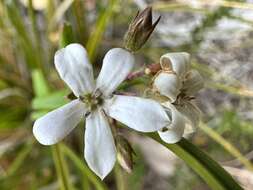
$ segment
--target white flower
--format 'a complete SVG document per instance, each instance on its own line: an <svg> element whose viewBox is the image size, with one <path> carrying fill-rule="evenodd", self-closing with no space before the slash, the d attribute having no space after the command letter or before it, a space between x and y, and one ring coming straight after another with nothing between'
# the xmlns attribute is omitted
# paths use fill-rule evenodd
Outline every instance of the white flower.
<svg viewBox="0 0 253 190"><path fill-rule="evenodd" d="M154 80L154 87L161 95L166 96L169 100L164 103L163 104L167 113L171 118L171 123L167 126L167 130L161 130L158 132L160 136L165 142L170 143L175 143L179 141L182 137L190 133L194 132L199 122L200 112L196 105L192 101L193 95L202 88L204 84L202 78L198 72L194 70L190 70L190 58L189 54L183 52L181 53L170 53L166 54L161 57L160 62L162 68L162 72L158 73Z"/></svg>
<svg viewBox="0 0 253 190"><path fill-rule="evenodd" d="M120 48L116 48L112 49L105 55L101 71L96 81L93 79L93 71L88 59L86 50L80 44L71 44L55 53L55 66L60 76L78 98L63 106L49 113L35 121L33 129L34 136L42 144L47 145L51 145L60 141L73 130L78 123L86 116L85 145L84 156L90 168L102 179L111 171L114 165L116 157L116 150L113 137L108 120L108 116L113 118L138 131L147 132L156 131L166 126L170 121L163 108L156 102L152 100L136 97L117 95L112 94L129 73L134 64L134 56L125 50Z"/></svg>

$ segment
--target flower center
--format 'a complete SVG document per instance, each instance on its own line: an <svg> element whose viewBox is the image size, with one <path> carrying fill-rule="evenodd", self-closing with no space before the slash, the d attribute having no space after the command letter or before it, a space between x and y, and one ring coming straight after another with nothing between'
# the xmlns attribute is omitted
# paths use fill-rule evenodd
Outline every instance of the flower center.
<svg viewBox="0 0 253 190"><path fill-rule="evenodd" d="M95 90L95 92L93 93L85 94L84 96L80 96L79 99L86 104L87 107L89 112L93 111L103 104L103 101L102 94L99 90Z"/></svg>

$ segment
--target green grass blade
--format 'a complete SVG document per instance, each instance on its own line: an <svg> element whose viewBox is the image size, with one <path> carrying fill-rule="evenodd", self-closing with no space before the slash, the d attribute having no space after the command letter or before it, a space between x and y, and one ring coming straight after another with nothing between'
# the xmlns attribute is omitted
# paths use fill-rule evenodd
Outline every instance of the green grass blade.
<svg viewBox="0 0 253 190"><path fill-rule="evenodd" d="M88 31L86 19L86 14L85 3L81 0L75 0L72 7L76 22L76 26L78 42L79 42L84 45L87 43L88 35Z"/></svg>
<svg viewBox="0 0 253 190"><path fill-rule="evenodd" d="M36 96L37 97L43 97L49 94L49 89L47 83L47 82L44 77L42 72L39 70L37 69L32 71L32 75L33 89Z"/></svg>
<svg viewBox="0 0 253 190"><path fill-rule="evenodd" d="M36 110L44 109L45 110L50 110L55 109L59 107L64 105L64 104L68 103L68 100L65 98L63 97L67 94L67 90L62 90L50 94L50 95L43 97L37 97L33 99L32 104L32 108Z"/></svg>
<svg viewBox="0 0 253 190"><path fill-rule="evenodd" d="M113 14L113 11L115 6L117 2L117 0L110 0L107 7L106 8L100 15L96 24L96 27L94 31L90 37L89 35L89 39L87 43L87 49L90 60L93 61L96 55L96 50L100 43L107 25L108 24L110 19Z"/></svg>
<svg viewBox="0 0 253 190"><path fill-rule="evenodd" d="M63 25L62 31L59 44L59 47L63 48L64 47L71 43L73 43L75 41L74 38L72 27L70 23L65 22Z"/></svg>
<svg viewBox="0 0 253 190"><path fill-rule="evenodd" d="M23 165L24 161L32 150L33 146L33 140L32 142L28 142L20 151L21 152L18 152L16 157L15 159L10 166L7 171L7 176L5 177L11 176Z"/></svg>
<svg viewBox="0 0 253 190"><path fill-rule="evenodd" d="M9 20L15 30L15 34L13 38L14 38L15 42L18 44L20 49L24 55L27 65L32 68L40 67L39 58L37 54L38 53L35 53L36 55L33 54L34 50L34 47L28 31L24 22L21 15L20 11L14 1L8 1L6 4L6 9L8 17Z"/></svg>
<svg viewBox="0 0 253 190"><path fill-rule="evenodd" d="M239 150L230 143L219 134L216 132L211 128L207 126L203 123L202 122L199 126L200 129L204 132L211 138L219 144L228 152L233 156L239 160L245 167L251 171L253 171L253 166L250 161L241 154Z"/></svg>
<svg viewBox="0 0 253 190"><path fill-rule="evenodd" d="M242 187L233 179L231 175L224 170L219 164L212 159L205 153L198 148L187 140L183 138L181 141L175 144L168 144L162 141L157 133L150 133L149 136L150 137L156 141L163 145L174 153L188 164L213 190L242 190Z"/></svg>

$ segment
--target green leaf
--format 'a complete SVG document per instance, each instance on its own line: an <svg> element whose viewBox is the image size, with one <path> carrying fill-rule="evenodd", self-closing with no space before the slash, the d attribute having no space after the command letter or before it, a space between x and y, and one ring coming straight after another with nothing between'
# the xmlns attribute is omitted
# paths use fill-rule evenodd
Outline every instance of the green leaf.
<svg viewBox="0 0 253 190"><path fill-rule="evenodd" d="M38 110L40 111L36 111L32 112L31 117L32 120L35 120L43 116L48 113L49 110Z"/></svg>
<svg viewBox="0 0 253 190"><path fill-rule="evenodd" d="M37 97L41 97L45 96L49 94L49 89L47 83L47 82L44 77L42 72L40 70L36 69L32 71L32 75L33 87L34 92Z"/></svg>
<svg viewBox="0 0 253 190"><path fill-rule="evenodd" d="M72 9L74 14L76 25L76 29L77 41L82 44L85 45L88 39L88 27L85 26L88 26L86 19L87 11L86 6L87 6L85 2L81 0L75 0L73 4Z"/></svg>
<svg viewBox="0 0 253 190"><path fill-rule="evenodd" d="M29 140L20 151L16 153L16 156L14 160L8 168L7 173L6 171L7 175L6 177L11 176L21 167L22 167L23 164L25 160L29 154L32 150L33 146L33 141Z"/></svg>
<svg viewBox="0 0 253 190"><path fill-rule="evenodd" d="M93 61L96 54L95 53L97 52L95 52L100 43L104 32L109 20L111 17L113 13L114 8L117 2L117 0L110 0L108 5L105 10L101 12L101 13L96 24L96 27L94 31L90 37L87 43L87 49L91 62Z"/></svg>
<svg viewBox="0 0 253 190"><path fill-rule="evenodd" d="M36 110L42 110L40 109L49 110L55 109L67 103L69 101L65 98L64 97L67 93L68 95L68 91L66 90L62 90L50 94L50 95L43 97L37 97L33 99L32 104L32 108Z"/></svg>
<svg viewBox="0 0 253 190"><path fill-rule="evenodd" d="M65 22L63 26L63 27L60 39L59 46L62 48L69 44L74 42L74 39L72 27L70 23Z"/></svg>
<svg viewBox="0 0 253 190"><path fill-rule="evenodd" d="M0 79L0 90L1 90L8 87L8 86L5 81Z"/></svg>
<svg viewBox="0 0 253 190"><path fill-rule="evenodd" d="M27 109L20 106L21 107L10 107L0 106L0 129L7 128L15 128L21 126L24 121L27 114Z"/></svg>
<svg viewBox="0 0 253 190"><path fill-rule="evenodd" d="M23 53L26 60L27 65L31 68L35 68L40 66L40 63L37 50L34 46L24 21L19 8L18 7L16 2L14 1L7 1L5 5L6 5L6 9L8 17L9 20L12 26L15 31L14 38L17 43L20 50Z"/></svg>
<svg viewBox="0 0 253 190"><path fill-rule="evenodd" d="M239 150L223 137L218 133L215 131L210 127L209 127L202 122L201 122L199 126L202 131L206 133L206 134L220 145L228 152L233 156L239 160L248 170L253 171L253 166L249 160L245 157L243 155Z"/></svg>
<svg viewBox="0 0 253 190"><path fill-rule="evenodd" d="M183 138L182 140L175 144L168 144L162 141L157 133L149 133L148 136L163 145L174 153L188 164L209 186L211 188L214 190L243 190L241 186L235 181L229 173L228 173L216 162L205 153L198 148L187 140Z"/></svg>

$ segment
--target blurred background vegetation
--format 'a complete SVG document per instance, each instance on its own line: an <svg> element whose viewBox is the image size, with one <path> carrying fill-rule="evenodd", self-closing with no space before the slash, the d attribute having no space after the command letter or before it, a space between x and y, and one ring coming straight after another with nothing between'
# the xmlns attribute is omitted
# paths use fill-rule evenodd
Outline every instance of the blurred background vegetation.
<svg viewBox="0 0 253 190"><path fill-rule="evenodd" d="M83 158L83 127L78 127L64 141L59 151L63 153L62 158L50 147L45 147L36 142L32 134L32 124L35 119L51 110L64 104L68 101L65 97L70 92L62 82L54 69L53 58L55 51L64 44L68 43L61 40L61 35L67 35L69 42L77 42L82 44L87 48L91 61L94 65L95 71L100 69L103 56L109 48L122 46L122 40L129 23L139 10L151 5L154 11L154 17L162 16L161 20L151 38L145 46L137 55L139 66L145 66L152 63L157 63L161 55L167 52L186 51L192 54L192 66L199 71L205 80L206 86L197 96L197 102L203 113L199 130L188 138L196 145L207 152L213 158L218 161L247 189L253 189L253 140L253 53L253 1L249 0L242 1L172 0L157 1L145 0L25 0L0 0L0 190L26 190L31 189L48 190L59 189L58 179L59 173L56 159L60 159L64 166L63 177L68 178L71 183L70 189L81 189L88 190L93 189L142 190L163 190L167 189L180 190L204 190L208 189L204 182L184 163L172 154L150 140L133 133L126 133L127 138L131 140L137 155L134 159L136 164L131 175L126 173L117 165L113 173L102 182L88 169ZM130 90L136 93L142 92L151 85L144 79L133 83Z"/></svg>

